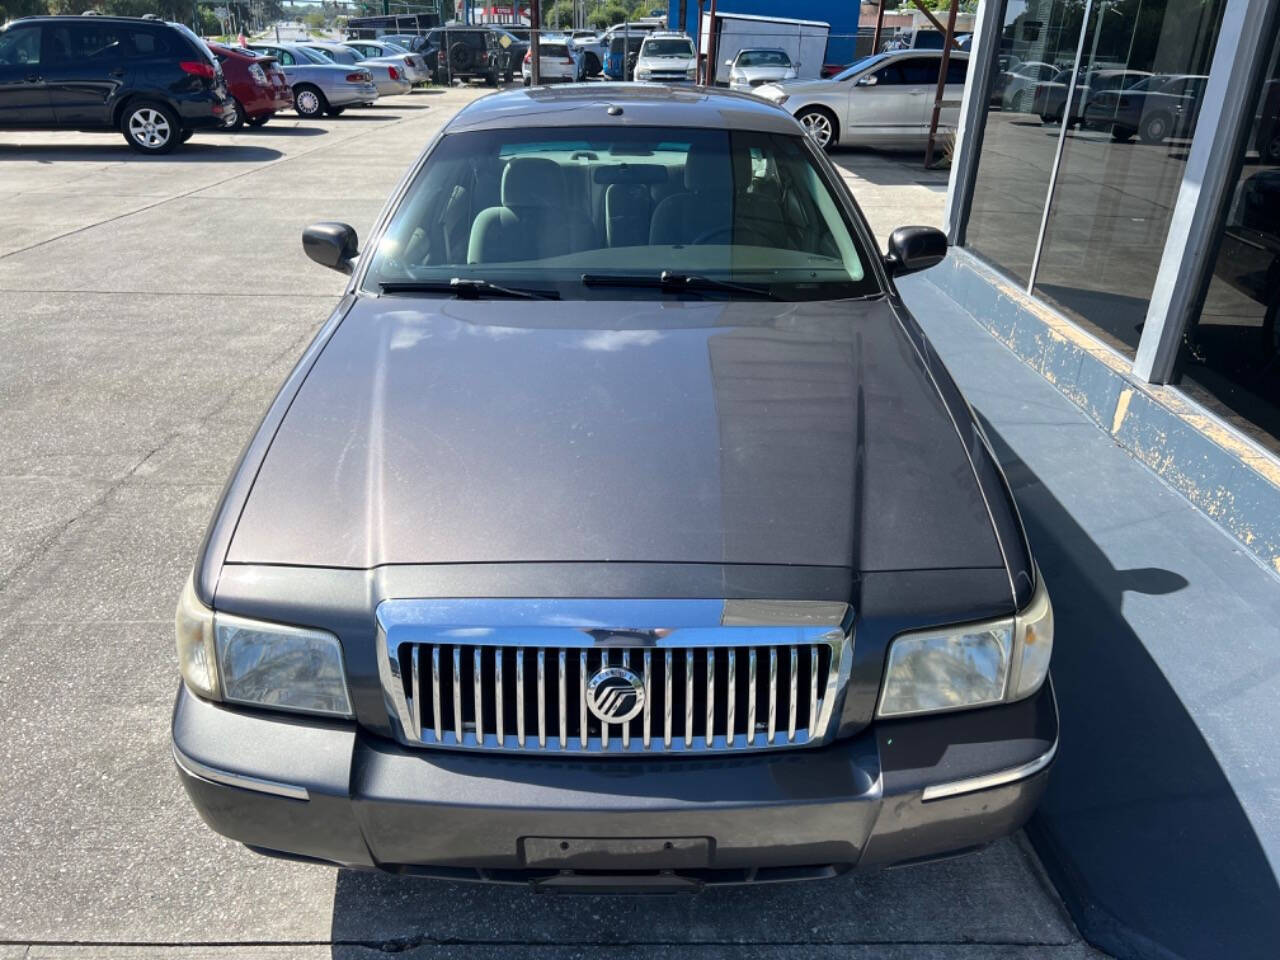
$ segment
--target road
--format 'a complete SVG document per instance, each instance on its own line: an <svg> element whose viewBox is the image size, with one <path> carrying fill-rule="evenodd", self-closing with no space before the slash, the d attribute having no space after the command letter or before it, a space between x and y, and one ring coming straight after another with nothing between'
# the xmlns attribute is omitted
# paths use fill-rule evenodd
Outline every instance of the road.
<svg viewBox="0 0 1280 960"><path fill-rule="evenodd" d="M116 135L0 133L0 731L0 958L371 958L395 951L409 957L951 958L1080 958L1097 956L1081 943L1023 838L1013 838L965 859L814 884L712 892L696 898L541 898L520 890L384 877L263 859L215 835L199 821L178 784L169 750L168 718L177 683L172 633L174 603L224 479L277 386L336 301L344 279L307 261L298 240L303 225L319 219L346 220L365 234L403 168L453 111L483 90L416 93L320 122L280 118L258 132L201 135L170 158L136 158Z"/></svg>

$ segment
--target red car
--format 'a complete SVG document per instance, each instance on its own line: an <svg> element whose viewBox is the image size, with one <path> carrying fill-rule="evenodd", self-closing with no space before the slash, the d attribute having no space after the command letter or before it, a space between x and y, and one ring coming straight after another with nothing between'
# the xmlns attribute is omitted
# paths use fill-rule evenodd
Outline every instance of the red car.
<svg viewBox="0 0 1280 960"><path fill-rule="evenodd" d="M229 126L233 129L241 129L246 123L256 127L265 124L275 112L292 107L292 92L284 73L274 57L261 55L253 51L212 42L207 44L220 62L229 94L235 99L236 119Z"/></svg>

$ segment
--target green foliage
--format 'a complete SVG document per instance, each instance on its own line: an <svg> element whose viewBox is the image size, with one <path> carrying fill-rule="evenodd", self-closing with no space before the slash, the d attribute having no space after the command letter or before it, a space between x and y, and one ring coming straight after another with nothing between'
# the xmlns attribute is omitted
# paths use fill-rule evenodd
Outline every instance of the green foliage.
<svg viewBox="0 0 1280 960"><path fill-rule="evenodd" d="M325 24L325 18L323 14L319 12L312 12L306 14L303 19L306 25L311 28L317 30L322 29Z"/></svg>
<svg viewBox="0 0 1280 960"><path fill-rule="evenodd" d="M625 7L618 3L610 3L604 7L601 11L605 18L606 22L606 26L622 23L628 19L629 12Z"/></svg>
<svg viewBox="0 0 1280 960"><path fill-rule="evenodd" d="M606 28L610 25L610 21L603 10L598 9L588 14L587 21L589 26L594 29L601 30Z"/></svg>
<svg viewBox="0 0 1280 960"><path fill-rule="evenodd" d="M555 0L555 2L545 7L542 12L542 22L544 26L560 28L572 28L574 7L573 0Z"/></svg>

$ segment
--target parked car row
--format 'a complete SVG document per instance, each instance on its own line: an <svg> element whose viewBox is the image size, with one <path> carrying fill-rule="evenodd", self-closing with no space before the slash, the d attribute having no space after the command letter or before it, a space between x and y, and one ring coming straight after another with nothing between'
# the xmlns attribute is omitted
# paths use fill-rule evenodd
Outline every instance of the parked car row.
<svg viewBox="0 0 1280 960"><path fill-rule="evenodd" d="M291 106L300 117L338 116L348 107L373 104L379 97L407 93L415 85L431 80L426 58L388 41L306 42L258 42L237 46L203 40L184 25L152 18L93 16L24 17L0 28L0 128L31 129L119 130L132 148L146 154L167 154L201 129L257 127Z"/></svg>

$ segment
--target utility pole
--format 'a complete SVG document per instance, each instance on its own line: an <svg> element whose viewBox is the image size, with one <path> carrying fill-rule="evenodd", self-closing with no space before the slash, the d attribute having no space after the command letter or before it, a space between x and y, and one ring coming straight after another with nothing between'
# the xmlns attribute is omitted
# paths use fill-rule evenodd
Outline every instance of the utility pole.
<svg viewBox="0 0 1280 960"><path fill-rule="evenodd" d="M877 17L873 38L871 54L873 55L880 52L881 37L885 8L885 0L881 0L878 4Z"/></svg>
<svg viewBox="0 0 1280 960"><path fill-rule="evenodd" d="M705 84L709 87L714 86L718 67L717 60L718 53L716 16L717 0L711 0L710 4L708 28L708 64Z"/></svg>
<svg viewBox="0 0 1280 960"><path fill-rule="evenodd" d="M540 33L541 21L540 0L530 0L531 4L530 11L531 30L530 35L531 83L534 87L540 85Z"/></svg>

